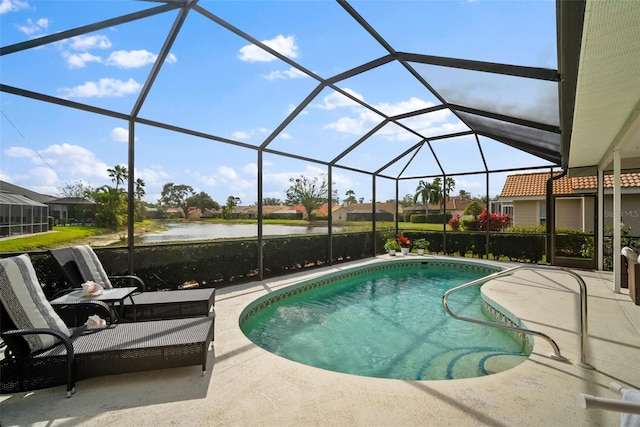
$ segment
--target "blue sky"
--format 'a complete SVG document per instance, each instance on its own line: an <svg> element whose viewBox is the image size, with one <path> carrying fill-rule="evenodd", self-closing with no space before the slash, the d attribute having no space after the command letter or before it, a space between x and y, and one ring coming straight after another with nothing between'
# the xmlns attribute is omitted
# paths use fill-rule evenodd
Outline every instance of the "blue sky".
<svg viewBox="0 0 640 427"><path fill-rule="evenodd" d="M213 135L253 147L258 147L316 87L318 81L217 24L204 14L191 9L141 109L139 117ZM556 69L555 1L379 1L352 1L351 5L396 51ZM0 57L0 75L3 84L118 112L130 114L178 13L170 12ZM0 179L43 193L56 195L61 187L79 181L95 187L111 183L106 170L116 164L127 165L128 122L29 99L2 92ZM339 4L329 1L200 1L198 6L296 62L317 77L328 78L388 54ZM257 151L140 124L135 127L135 176L146 181L147 201L155 202L164 183L187 184L223 203L232 195L249 205L257 201ZM271 149L329 161L377 125L382 117L327 87L269 144ZM506 78L420 64L416 68L448 101L464 105L481 106L491 97L494 110L524 118L543 117L548 124L557 121L557 90L553 84L513 82ZM0 34L2 47L157 6L161 3L132 1L32 1L2 0L0 7ZM395 61L368 72L337 82L337 86L359 99L365 100L383 114L394 115L440 104L439 100ZM420 140L395 125L385 127L339 162L350 168L376 170ZM267 153L263 157L264 196L284 199L290 178L327 172L324 165ZM447 174L484 170L483 161L473 137L459 137L432 144ZM491 140L480 138L489 170L541 166L546 162ZM445 110L406 120L426 136L463 131L467 126ZM372 198L371 176L334 167L333 181L341 199L348 189L367 202ZM422 150L404 173L408 176L438 175L440 170L429 150ZM485 195L485 175L457 176L455 193L462 189L475 195ZM395 183L387 180L376 181L377 201L395 198ZM489 194L494 197L501 191L506 173L491 174ZM399 195L414 194L418 179L401 181ZM405 165L397 163L384 171L392 176L399 174Z"/></svg>

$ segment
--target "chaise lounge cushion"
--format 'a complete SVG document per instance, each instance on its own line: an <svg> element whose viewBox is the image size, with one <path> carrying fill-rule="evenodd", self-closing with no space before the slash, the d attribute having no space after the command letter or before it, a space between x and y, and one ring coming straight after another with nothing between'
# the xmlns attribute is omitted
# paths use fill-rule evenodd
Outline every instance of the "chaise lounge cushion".
<svg viewBox="0 0 640 427"><path fill-rule="evenodd" d="M71 248L76 264L81 275L85 281L93 281L101 285L105 289L113 288L112 284L99 259L91 247L87 245L80 245Z"/></svg>
<svg viewBox="0 0 640 427"><path fill-rule="evenodd" d="M0 259L0 299L7 312L9 318L14 325L16 329L39 329L44 328L58 330L67 336L71 336L70 331L60 317L53 309L44 294L28 254ZM20 356L50 348L59 342L55 337L45 334L37 334L21 337L12 337L13 344Z"/></svg>

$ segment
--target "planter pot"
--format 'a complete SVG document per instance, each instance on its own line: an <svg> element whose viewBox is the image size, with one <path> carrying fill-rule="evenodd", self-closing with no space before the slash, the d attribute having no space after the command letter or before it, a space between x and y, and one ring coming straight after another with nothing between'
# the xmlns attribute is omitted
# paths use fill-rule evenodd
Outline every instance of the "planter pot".
<svg viewBox="0 0 640 427"><path fill-rule="evenodd" d="M411 248L407 248L403 247L402 249L401 247L401 251L402 255L407 255L409 253L409 249Z"/></svg>
<svg viewBox="0 0 640 427"><path fill-rule="evenodd" d="M396 254L396 250L390 250L389 253L390 256L395 256Z"/></svg>
<svg viewBox="0 0 640 427"><path fill-rule="evenodd" d="M417 251L418 255L422 256L423 254L424 256L425 250L426 249L418 249Z"/></svg>

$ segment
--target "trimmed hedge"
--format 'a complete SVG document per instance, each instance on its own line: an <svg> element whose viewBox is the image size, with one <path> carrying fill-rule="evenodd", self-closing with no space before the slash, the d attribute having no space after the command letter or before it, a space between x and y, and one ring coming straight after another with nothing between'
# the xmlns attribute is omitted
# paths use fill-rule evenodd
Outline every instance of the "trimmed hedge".
<svg viewBox="0 0 640 427"><path fill-rule="evenodd" d="M258 261L257 239L236 240L215 241L139 246L134 247L134 272L145 281L148 290L177 289L186 282L196 282L203 287L222 287L257 279L259 262ZM312 268L323 265L366 258L384 253L384 243L389 236L390 230L381 230L376 235L376 251L374 255L372 234L368 232L334 234L331 261L329 257L328 235L317 235L268 238L263 239L264 277L271 277ZM414 241L422 237L429 242L429 253L485 257L487 234L482 232L452 232L403 230L403 235ZM546 246L545 234L511 233L490 233L489 238L489 252L494 259L506 258L512 261L538 263L544 258ZM29 254L48 297L67 286L57 266L47 251L37 251ZM124 247L96 247L95 250L109 275L125 275L128 268L128 249ZM571 234L558 237L558 247L564 245L573 253L583 250L589 236ZM2 253L3 258L15 254Z"/></svg>
<svg viewBox="0 0 640 427"><path fill-rule="evenodd" d="M227 240L139 246L134 247L134 271L145 283L149 291L178 289L183 283L196 282L203 287L220 287L255 280L258 274L258 260L257 239L249 240ZM289 237L263 239L264 269L265 278L325 265L329 262L327 235L310 235ZM333 235L332 261L336 263L360 259L373 256L373 241L369 232L343 233ZM29 254L48 297L67 287L56 263L48 252L40 251ZM124 247L94 247L108 275L127 275L128 265L128 249ZM378 254L383 253L382 239L378 237ZM4 253L3 257L16 254Z"/></svg>
<svg viewBox="0 0 640 427"><path fill-rule="evenodd" d="M535 234L500 233L491 233L489 239L489 252L494 259L507 258L512 261L539 263L544 257L546 248L545 243L545 235ZM424 237L429 243L429 252L464 256L469 255L482 257L486 255L486 233L480 232L446 232L446 238L443 232L423 232L406 231L402 233L412 241Z"/></svg>

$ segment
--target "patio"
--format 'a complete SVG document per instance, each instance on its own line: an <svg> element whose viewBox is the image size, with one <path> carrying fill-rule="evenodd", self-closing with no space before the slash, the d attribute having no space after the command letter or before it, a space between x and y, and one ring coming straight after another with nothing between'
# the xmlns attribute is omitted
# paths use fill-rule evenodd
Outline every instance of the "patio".
<svg viewBox="0 0 640 427"><path fill-rule="evenodd" d="M0 422L3 426L20 425L213 425L471 425L511 426L550 425L619 426L620 413L581 409L577 400L580 392L619 400L607 387L612 380L628 387L640 388L640 312L623 289L621 294L613 292L613 278L610 272L579 271L588 288L589 332L588 361L595 370L582 369L574 363L579 360L578 285L570 276L557 273L520 272L516 276L487 284L483 289L489 297L515 314L529 327L546 333L556 340L570 364L549 359L551 348L545 340L536 339L533 353L527 361L508 371L481 378L445 381L401 381L359 377L331 372L299 364L264 351L249 341L239 329L238 318L243 308L251 301L266 293L300 280L361 264L391 258L384 256L375 259L319 269L313 272L218 289L216 305L216 339L211 350L209 366L214 366L202 378L198 367L173 369L89 379L78 382L76 394L70 400L65 397L64 386L45 390L1 396Z"/></svg>
<svg viewBox="0 0 640 427"><path fill-rule="evenodd" d="M533 168L560 168L571 176L614 174L614 218L620 218L620 173L637 169L640 157L639 60L637 53L640 10L633 2L591 1L557 1L558 70L486 60L462 59L417 52L402 43L393 48L348 2L338 1L336 10L363 28L367 43L374 45L379 54L333 68L319 49L316 62L307 68L209 12L209 6L220 3L168 2L150 12L135 12L78 23L38 39L16 40L2 48L3 78L0 93L16 106L5 113L18 115L17 123L32 123L34 117L54 117L48 109L34 116L34 105L64 110L63 119L47 123L86 123L86 135L76 137L95 150L101 145L91 137L97 128L125 130L127 143L119 148L120 160L126 158L129 171L129 217L133 219L134 173L162 147L173 154L177 143L198 153L198 158L234 157L249 151L248 159L257 165L254 176L258 207L262 210L264 164L280 158L319 165L327 173L364 174L370 182L372 203L376 203L381 182L394 189L399 200L398 182L475 174L488 184L489 175ZM640 389L640 311L621 287L616 273L601 271L579 271L587 284L589 309L589 362L595 369L578 368L577 286L571 277L553 273L521 272L517 276L485 285L486 294L535 329L541 330L556 340L570 364L549 359L550 345L536 338L533 355L518 367L489 377L447 381L399 381L350 376L301 365L266 352L250 342L239 329L238 316L252 299L299 280L375 260L371 259L295 275L218 289L216 301L216 338L209 355L209 371L202 378L199 367L179 368L80 380L75 396L67 400L64 387L0 396L0 425L266 425L489 425L494 426L561 425L618 426L620 413L580 409L578 393L618 399L608 388L610 381ZM185 103L183 86L196 71L201 75L202 55L195 55L191 63L181 59L182 73L161 74L182 25L189 13L208 24L215 23L250 45L256 46L314 82L296 91L296 102L282 102L281 107L296 106L285 119L270 120L267 133L252 143L226 137L235 129L209 129L191 121L189 111L176 118L172 108L154 108L154 97L195 109L205 103ZM47 47L70 38L168 11L176 12L151 70L137 79L144 83L135 99L67 100L57 87L75 87L78 82L50 82L39 74L24 73L23 52L43 53ZM428 71L460 71L459 83L468 83L468 75L485 75L521 81L538 80L554 94L547 106L537 105L555 117L523 117L510 105L486 105L499 99L489 96L474 101L446 96L448 80L439 83ZM340 142L329 152L317 141L294 145L288 139L289 130L304 129L305 112L326 95L334 95L377 115L376 125L362 130L345 144L341 138L317 140ZM387 66L398 73L373 87L381 91L380 101L411 73L419 90L427 91L432 103L399 111L381 111L338 85ZM246 91L247 102L201 91L205 79L191 94L207 93L207 101L233 99L235 105L252 105L255 109L243 119L258 118L275 109L268 91ZM461 154L471 150L450 150L449 141L474 147L481 153L495 145L510 149L507 154L486 156L497 164L486 165L483 156L474 156L478 167L457 171ZM431 134L417 125L440 110L448 112L465 131ZM382 128L397 128L412 139L389 150ZM209 116L224 124L229 104L213 105ZM524 165L505 165L518 150L535 162ZM380 163L363 162L361 154L378 151L388 154ZM152 88L168 86L174 98L156 95ZM325 114L323 130L331 129L335 117ZM129 239L130 267L133 271L133 239ZM620 247L620 232L615 229L614 247ZM209 58L224 58L211 47ZM320 76L309 69L326 65ZM401 92L407 100L416 92L409 90ZM614 257L614 272L620 271L620 261ZM133 221L128 222L128 235L133 237ZM200 38L184 46L200 46ZM357 8L377 3L359 2ZM19 164L13 159L2 168ZM68 16L85 16L76 10ZM136 142L147 131L147 140Z"/></svg>

